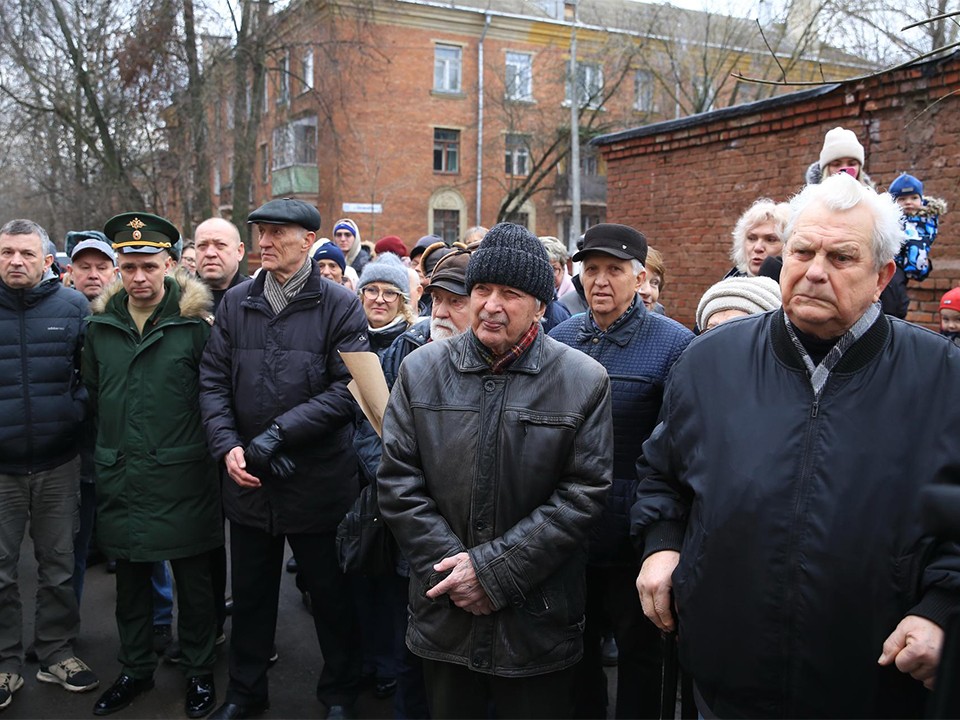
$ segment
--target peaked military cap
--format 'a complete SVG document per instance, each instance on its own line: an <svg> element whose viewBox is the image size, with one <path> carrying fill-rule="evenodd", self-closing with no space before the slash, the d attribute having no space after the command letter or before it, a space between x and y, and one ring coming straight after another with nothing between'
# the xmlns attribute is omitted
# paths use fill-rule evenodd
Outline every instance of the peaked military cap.
<svg viewBox="0 0 960 720"><path fill-rule="evenodd" d="M164 218L145 212L127 212L115 216L108 220L104 227L104 233L118 253L137 253L154 254L166 249L169 253L180 238L179 232L175 226Z"/></svg>

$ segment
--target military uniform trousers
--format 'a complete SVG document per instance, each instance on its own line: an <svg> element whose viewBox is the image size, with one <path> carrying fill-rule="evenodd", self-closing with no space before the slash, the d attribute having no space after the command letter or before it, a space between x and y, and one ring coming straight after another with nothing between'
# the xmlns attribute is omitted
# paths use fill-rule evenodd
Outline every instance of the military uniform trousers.
<svg viewBox="0 0 960 720"><path fill-rule="evenodd" d="M215 659L216 616L210 571L210 553L204 552L197 555L170 560L177 589L178 634L183 660L181 664L187 677L212 673ZM151 578L154 562L134 562L118 559L116 577L117 594L116 617L121 646L119 656L124 672L138 680L152 676L159 660L153 649L153 596Z"/></svg>

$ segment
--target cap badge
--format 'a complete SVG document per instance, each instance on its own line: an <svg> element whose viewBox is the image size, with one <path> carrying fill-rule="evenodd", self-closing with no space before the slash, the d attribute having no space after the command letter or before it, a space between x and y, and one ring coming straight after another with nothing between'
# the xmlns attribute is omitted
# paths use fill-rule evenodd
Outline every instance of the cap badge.
<svg viewBox="0 0 960 720"><path fill-rule="evenodd" d="M628 249L627 248L627 246L625 245L621 245L621 248L624 250Z"/></svg>
<svg viewBox="0 0 960 720"><path fill-rule="evenodd" d="M134 228L134 230L139 230L146 226L139 218L136 217L128 223L127 222L127 226Z"/></svg>

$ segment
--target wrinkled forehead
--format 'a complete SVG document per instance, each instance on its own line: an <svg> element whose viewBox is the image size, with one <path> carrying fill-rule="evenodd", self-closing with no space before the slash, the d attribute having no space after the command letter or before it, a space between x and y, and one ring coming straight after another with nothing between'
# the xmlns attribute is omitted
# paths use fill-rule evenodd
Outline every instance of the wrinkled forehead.
<svg viewBox="0 0 960 720"><path fill-rule="evenodd" d="M0 248L11 248L21 250L31 249L43 254L43 241L38 234L34 233L28 234L4 234L0 235Z"/></svg>

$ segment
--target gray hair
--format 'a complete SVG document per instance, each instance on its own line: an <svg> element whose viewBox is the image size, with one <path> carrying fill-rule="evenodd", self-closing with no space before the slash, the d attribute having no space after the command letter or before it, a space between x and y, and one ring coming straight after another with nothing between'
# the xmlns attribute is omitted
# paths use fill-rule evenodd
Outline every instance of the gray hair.
<svg viewBox="0 0 960 720"><path fill-rule="evenodd" d="M792 235L798 218L811 204L819 203L831 211L845 211L862 204L866 206L873 217L872 248L875 270L879 271L885 265L899 252L903 239L903 232L901 224L902 210L888 193L879 193L842 172L824 179L820 184L808 185L790 201L791 216L784 232L785 240Z"/></svg>
<svg viewBox="0 0 960 720"><path fill-rule="evenodd" d="M745 247L747 235L754 227L768 222L773 224L777 234L782 240L786 237L784 232L789 215L789 209L786 203L779 204L768 198L763 197L756 200L739 218L732 232L733 242L730 255L732 261L741 272L748 273L748 267L749 263Z"/></svg>
<svg viewBox="0 0 960 720"><path fill-rule="evenodd" d="M565 245L557 238L553 236L541 236L539 239L546 250L549 262L557 262L563 264L567 261L569 254Z"/></svg>
<svg viewBox="0 0 960 720"><path fill-rule="evenodd" d="M36 235L40 238L44 254L51 254L50 247L52 247L54 256L56 252L56 246L53 244L44 228L32 220L24 219L15 219L7 222L0 229L0 235Z"/></svg>

